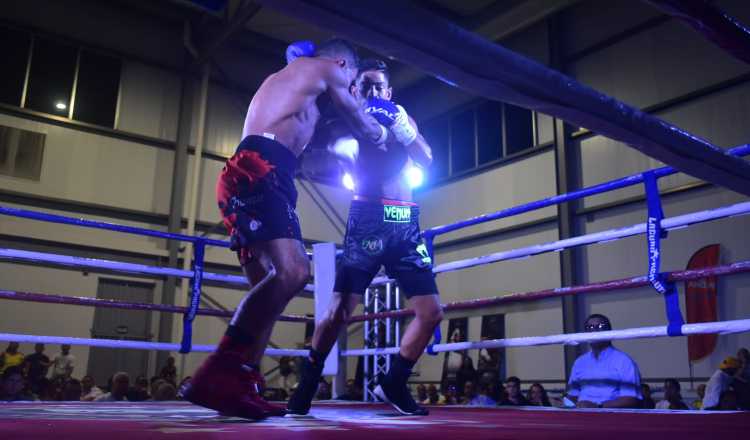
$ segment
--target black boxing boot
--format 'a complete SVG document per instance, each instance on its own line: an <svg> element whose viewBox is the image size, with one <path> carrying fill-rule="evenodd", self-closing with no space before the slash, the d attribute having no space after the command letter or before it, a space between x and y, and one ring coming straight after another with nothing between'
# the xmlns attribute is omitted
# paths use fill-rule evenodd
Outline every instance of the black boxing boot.
<svg viewBox="0 0 750 440"><path fill-rule="evenodd" d="M381 400L392 405L398 412L404 415L410 415L425 416L430 413L427 409L417 404L412 395L407 385L413 367L416 362L402 357L399 352L394 358L388 374L384 376L379 385L375 388L374 393Z"/></svg>
<svg viewBox="0 0 750 440"><path fill-rule="evenodd" d="M302 365L302 370L300 373L301 378L295 391L289 400L287 406L288 413L292 415L304 415L308 414L313 399L317 391L324 364L327 357L327 353L321 353L311 348L309 356L304 359Z"/></svg>

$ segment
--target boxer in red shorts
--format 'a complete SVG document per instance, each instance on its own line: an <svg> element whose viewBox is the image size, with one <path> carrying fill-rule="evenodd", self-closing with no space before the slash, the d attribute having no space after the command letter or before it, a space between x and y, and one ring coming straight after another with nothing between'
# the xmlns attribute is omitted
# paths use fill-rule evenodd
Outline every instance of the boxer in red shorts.
<svg viewBox="0 0 750 440"><path fill-rule="evenodd" d="M299 156L309 142L320 115L315 99L326 94L336 111L347 121L355 135L370 142L384 143L389 131L365 112L348 91L357 73L357 57L354 48L345 41L336 39L325 43L316 50L312 46L293 44L287 51L288 66L266 78L251 101L244 124L243 139L233 157L228 160L218 179L216 191L219 207L244 271L252 287L240 303L228 328L216 351L210 355L194 374L192 379L180 392L187 401L216 410L225 415L256 419L285 414L284 408L268 404L259 393L264 380L259 366L275 322L290 300L304 287L310 276L310 265L301 240L299 223L295 211L297 196L293 180Z"/></svg>

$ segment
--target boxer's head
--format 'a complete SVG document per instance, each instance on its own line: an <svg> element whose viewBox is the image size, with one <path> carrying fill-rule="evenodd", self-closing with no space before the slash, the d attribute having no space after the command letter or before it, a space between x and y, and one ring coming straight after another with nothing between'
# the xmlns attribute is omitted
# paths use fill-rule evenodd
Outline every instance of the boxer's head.
<svg viewBox="0 0 750 440"><path fill-rule="evenodd" d="M358 75L352 89L354 96L360 99L366 99L375 97L387 100L391 100L392 96L392 89L389 82L390 76L387 64L384 61L376 59L366 59L361 62Z"/></svg>
<svg viewBox="0 0 750 440"><path fill-rule="evenodd" d="M333 38L323 43L316 49L315 56L318 57L330 59L338 62L340 66L346 70L350 82L356 78L358 70L358 58L356 50L348 41L337 38Z"/></svg>

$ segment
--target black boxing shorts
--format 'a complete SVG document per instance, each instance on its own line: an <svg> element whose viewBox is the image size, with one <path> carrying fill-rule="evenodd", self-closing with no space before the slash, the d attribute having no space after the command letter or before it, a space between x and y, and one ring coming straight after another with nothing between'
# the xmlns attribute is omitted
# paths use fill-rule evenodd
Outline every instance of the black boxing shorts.
<svg viewBox="0 0 750 440"><path fill-rule="evenodd" d="M386 270L387 275L396 280L407 298L419 295L439 294L432 270L432 262L421 234L418 220L419 212L418 206L414 203L385 200L375 202L355 200L351 204L344 244L343 257L337 273L334 290L344 294L363 294L382 265Z"/></svg>
<svg viewBox="0 0 750 440"><path fill-rule="evenodd" d="M249 259L248 246L253 243L282 238L289 238L301 241L301 234L299 220L295 212L297 193L293 178L298 162L295 155L282 144L266 137L251 135L242 140L235 153L226 163L219 176L216 186L217 202L225 225L229 231L232 243L232 249L237 251L240 262L244 265Z"/></svg>

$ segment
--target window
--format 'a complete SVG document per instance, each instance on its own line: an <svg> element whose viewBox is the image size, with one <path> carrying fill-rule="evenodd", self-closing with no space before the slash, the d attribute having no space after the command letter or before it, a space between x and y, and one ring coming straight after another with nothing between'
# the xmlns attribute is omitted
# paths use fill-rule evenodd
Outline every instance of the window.
<svg viewBox="0 0 750 440"><path fill-rule="evenodd" d="M26 105L27 108L43 112L67 117L69 113L70 100L72 92L77 56L77 48L42 38L35 38L29 77Z"/></svg>
<svg viewBox="0 0 750 440"><path fill-rule="evenodd" d="M505 103L506 140L506 154L509 155L525 150L533 146L533 131L532 112L526 109Z"/></svg>
<svg viewBox="0 0 750 440"><path fill-rule="evenodd" d="M499 160L503 158L535 147L535 135L534 112L509 104L486 100L458 113L439 117L422 124L421 131L433 150L432 180L437 181Z"/></svg>
<svg viewBox="0 0 750 440"><path fill-rule="evenodd" d="M9 176L35 180L39 180L41 172L42 159L46 134L33 132L12 127L0 126L0 174Z"/></svg>
<svg viewBox="0 0 750 440"><path fill-rule="evenodd" d="M115 118L121 69L121 61L116 58L105 56L82 50L80 57L73 114L74 119L93 124L110 127L114 127Z"/></svg>
<svg viewBox="0 0 750 440"><path fill-rule="evenodd" d="M451 174L455 174L476 167L475 156L476 147L475 142L474 109L462 112L451 119L451 139L450 143L451 153Z"/></svg>
<svg viewBox="0 0 750 440"><path fill-rule="evenodd" d="M3 62L3 66L0 70L0 102L16 106L20 106L21 102L27 67L31 42L31 38L30 34L15 30L0 27L0 50L2 54Z"/></svg>
<svg viewBox="0 0 750 440"><path fill-rule="evenodd" d="M493 161L503 156L502 151L502 104L495 101L489 101L479 105L477 112L478 165Z"/></svg>

